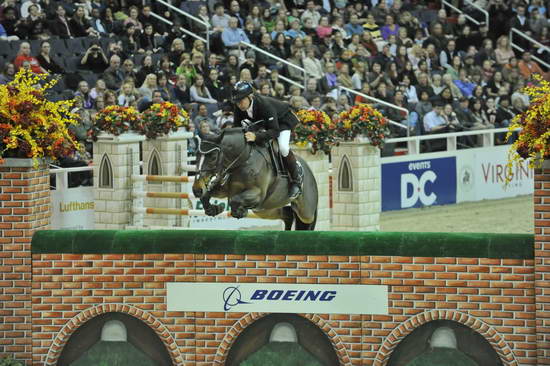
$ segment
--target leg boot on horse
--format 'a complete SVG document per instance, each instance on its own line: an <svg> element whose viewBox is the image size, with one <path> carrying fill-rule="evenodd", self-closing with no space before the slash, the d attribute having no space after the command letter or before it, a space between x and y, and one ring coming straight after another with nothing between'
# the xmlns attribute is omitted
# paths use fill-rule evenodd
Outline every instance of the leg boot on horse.
<svg viewBox="0 0 550 366"><path fill-rule="evenodd" d="M291 184L289 190L289 196L291 200L294 200L300 196L302 192L303 180L303 169L301 165L297 160L291 149L288 154L284 159L285 166L290 175Z"/></svg>

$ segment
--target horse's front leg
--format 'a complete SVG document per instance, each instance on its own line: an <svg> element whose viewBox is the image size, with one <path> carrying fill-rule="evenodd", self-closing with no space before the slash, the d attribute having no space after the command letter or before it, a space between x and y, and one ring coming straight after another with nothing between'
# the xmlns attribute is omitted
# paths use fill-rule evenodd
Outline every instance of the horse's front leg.
<svg viewBox="0 0 550 366"><path fill-rule="evenodd" d="M214 205L210 203L210 198L211 198L210 194L203 194L205 195L201 196L200 200L203 206L206 215L211 216L215 216L223 212L224 208L220 204Z"/></svg>
<svg viewBox="0 0 550 366"><path fill-rule="evenodd" d="M245 217L248 209L255 208L260 204L261 200L261 190L258 188L252 188L232 197L229 202L231 209L231 216L239 219Z"/></svg>

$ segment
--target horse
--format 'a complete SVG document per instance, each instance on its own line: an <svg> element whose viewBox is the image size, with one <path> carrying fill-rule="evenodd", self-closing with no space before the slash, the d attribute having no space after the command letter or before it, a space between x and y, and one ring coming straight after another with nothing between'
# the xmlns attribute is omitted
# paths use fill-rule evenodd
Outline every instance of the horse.
<svg viewBox="0 0 550 366"><path fill-rule="evenodd" d="M228 198L232 217L239 218L245 218L250 208L258 217L266 219L283 220L286 230L291 230L293 223L296 230L314 230L317 218L318 198L318 190L315 178L310 168L302 158L297 157L303 168L304 176L302 194L292 202L289 198L289 177L279 175L274 167L267 147L245 142L244 132L243 128L226 128L219 134L199 134L197 174L192 189L194 196L199 198L204 208L206 216L215 216L222 212L224 208L221 204L215 205L210 203L210 198Z"/></svg>

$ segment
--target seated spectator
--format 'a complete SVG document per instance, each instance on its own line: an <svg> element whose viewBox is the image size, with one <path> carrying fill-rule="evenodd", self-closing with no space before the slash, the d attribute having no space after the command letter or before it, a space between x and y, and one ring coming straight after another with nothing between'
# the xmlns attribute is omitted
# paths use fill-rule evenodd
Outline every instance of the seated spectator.
<svg viewBox="0 0 550 366"><path fill-rule="evenodd" d="M113 55L110 60L108 68L104 72L102 77L105 81L107 88L111 90L119 90L124 79L124 74L120 66L121 60L119 56Z"/></svg>
<svg viewBox="0 0 550 366"><path fill-rule="evenodd" d="M25 37L23 38L30 39L48 39L49 35L47 23L46 19L45 14L41 12L39 7L37 5L39 4L33 4L29 6L29 15L23 19L18 28L18 32L24 32ZM30 0L24 3L33 3Z"/></svg>
<svg viewBox="0 0 550 366"><path fill-rule="evenodd" d="M433 110L427 113L423 118L423 122L424 130L426 134L430 134L443 133L449 130L448 122L444 116L444 104L438 99L436 99L433 106Z"/></svg>
<svg viewBox="0 0 550 366"><path fill-rule="evenodd" d="M499 128L508 127L512 120L516 116L512 109L510 103L510 98L507 96L500 98L496 114L496 120L495 127Z"/></svg>
<svg viewBox="0 0 550 366"><path fill-rule="evenodd" d="M474 126L471 128L476 130L483 129L494 128L494 124L491 124L485 111L482 101L474 98L470 100L470 109L474 118Z"/></svg>
<svg viewBox="0 0 550 366"><path fill-rule="evenodd" d="M360 36L364 31L364 29L360 23L359 16L355 13L351 13L349 20L349 24L348 22L344 27L344 29L347 33L350 38L354 35L358 35Z"/></svg>
<svg viewBox="0 0 550 366"><path fill-rule="evenodd" d="M284 36L293 39L299 38L303 38L307 35L306 34L303 30L302 32L300 22L298 19L294 19L291 23L291 26L289 30L284 31Z"/></svg>
<svg viewBox="0 0 550 366"><path fill-rule="evenodd" d="M0 73L0 85L7 84L12 81L13 81L15 77L16 71L15 67L13 63L7 62L9 63L6 63L2 71L2 73Z"/></svg>
<svg viewBox="0 0 550 366"><path fill-rule="evenodd" d="M161 92L162 94L162 99L165 101L170 101L172 95L171 91L171 87L169 83L168 75L162 71L157 72L157 83L158 85L157 90Z"/></svg>
<svg viewBox="0 0 550 366"><path fill-rule="evenodd" d="M185 45L182 39L180 38L176 38L172 41L168 55L170 62L175 65L179 65L181 62L181 57L185 50Z"/></svg>
<svg viewBox="0 0 550 366"><path fill-rule="evenodd" d="M183 75L178 75L177 78L176 83L171 89L171 97L170 99L177 103L184 107L186 104L191 103L189 87L187 85L187 78Z"/></svg>
<svg viewBox="0 0 550 366"><path fill-rule="evenodd" d="M429 95L427 91L421 91L419 101L416 105L415 110L417 113L420 119L424 119L422 118L428 113L433 110L433 105Z"/></svg>
<svg viewBox="0 0 550 366"><path fill-rule="evenodd" d="M41 74L48 72L43 68L41 67L39 61L34 57L30 55L31 49L29 42L22 42L20 45L19 51L16 57L13 62L15 66L17 71L22 67L24 62L28 62L30 64L30 68L32 72Z"/></svg>
<svg viewBox="0 0 550 366"><path fill-rule="evenodd" d="M153 91L157 90L158 86L157 82L157 78L156 74L152 73L147 75L144 81L144 82L138 90L138 91L143 99L150 101L151 100L153 95Z"/></svg>
<svg viewBox="0 0 550 366"><path fill-rule="evenodd" d="M126 80L132 80L133 83L136 84L137 77L136 73L134 69L134 62L129 58L125 60L124 59L121 70L123 75L123 79Z"/></svg>
<svg viewBox="0 0 550 366"><path fill-rule="evenodd" d="M198 74L195 79L194 83L190 88L190 96L192 102L198 102L211 105L213 107L208 107L212 109L217 107L217 100L213 98L209 90L205 85L204 81L204 77L200 74Z"/></svg>
<svg viewBox="0 0 550 366"><path fill-rule="evenodd" d="M92 8L91 13L90 24L91 26L99 36L104 37L110 36L111 37L115 35L112 33L112 29L109 28L106 22L105 23L101 16L100 9L98 8Z"/></svg>
<svg viewBox="0 0 550 366"><path fill-rule="evenodd" d="M229 27L229 22L231 18L229 15L225 14L225 9L223 5L224 4L219 3L215 5L215 10L214 8L215 13L211 18L211 22L213 29L213 31L218 33L222 33L224 29Z"/></svg>
<svg viewBox="0 0 550 366"><path fill-rule="evenodd" d="M338 77L338 84L341 86L352 89L353 85L351 77L349 71L349 67L347 63L343 63L337 73Z"/></svg>
<svg viewBox="0 0 550 366"><path fill-rule="evenodd" d="M237 49L241 41L249 43L250 42L244 31L240 28L238 28L238 22L237 18L231 18L229 21L229 27L224 29L221 36L223 43L227 48L232 49Z"/></svg>
<svg viewBox="0 0 550 366"><path fill-rule="evenodd" d="M122 85L121 90L118 96L117 101L117 105L127 107L132 107L136 106L139 98L139 94L135 89L133 82L127 81Z"/></svg>
<svg viewBox="0 0 550 366"><path fill-rule="evenodd" d="M149 24L153 25L154 31L154 35L161 36L167 36L166 27L163 22L159 21L151 15L151 5L144 5L141 10L141 12L138 17L138 21L139 21L145 29L145 24ZM205 19L208 21L210 19ZM199 16L200 18L200 13Z"/></svg>
<svg viewBox="0 0 550 366"><path fill-rule="evenodd" d="M93 43L87 50L80 62L81 68L87 70L91 71L96 74L103 73L108 66L108 60L105 54L100 46L96 43Z"/></svg>
<svg viewBox="0 0 550 366"><path fill-rule="evenodd" d="M85 37L87 36L96 37L100 35L97 32L91 25L85 16L85 12L84 7L78 6L75 12L72 17L69 21L69 25L71 30L71 35L74 37Z"/></svg>
<svg viewBox="0 0 550 366"><path fill-rule="evenodd" d="M317 38L322 39L328 37L331 35L333 30L329 23L329 18L325 16L322 16L320 20L319 24L316 28Z"/></svg>
<svg viewBox="0 0 550 366"><path fill-rule="evenodd" d="M154 90L152 94L152 98L149 100L143 100L139 102L138 103L138 112L142 112L148 109L154 104L158 104L164 102L162 95L163 93L159 90Z"/></svg>
<svg viewBox="0 0 550 366"><path fill-rule="evenodd" d="M234 121L233 106L229 103L225 104L224 104L219 112L221 112L216 119L215 124L216 125L218 129L223 129L232 127Z"/></svg>
<svg viewBox="0 0 550 366"><path fill-rule="evenodd" d="M381 50L381 46L385 43L382 37L382 35L380 29L375 20L373 15L369 14L366 19L366 21L363 25L364 30L369 32L372 39L377 45L379 50L380 48Z"/></svg>
<svg viewBox="0 0 550 366"><path fill-rule="evenodd" d="M335 72L335 65L332 63L327 63L325 67L325 73L323 77L318 81L318 89L322 95L325 95L334 89L338 87L338 78Z"/></svg>
<svg viewBox="0 0 550 366"><path fill-rule="evenodd" d="M274 51L274 55L280 58L285 59L289 57L290 53L290 51L285 37L283 33L278 33L275 38L274 43L273 41Z"/></svg>
<svg viewBox="0 0 550 366"><path fill-rule="evenodd" d="M133 56L134 54L138 53L139 47L139 42L138 33L134 24L129 22L125 27L125 31L123 36L120 39L122 46L123 52L127 55Z"/></svg>
<svg viewBox="0 0 550 366"><path fill-rule="evenodd" d="M213 131L217 131L217 127L214 120L213 119L209 117L208 109L206 105L202 103L199 103L197 111L197 116L193 119L193 123L196 129L200 130L200 126L202 122L206 122L209 126L212 132Z"/></svg>
<svg viewBox="0 0 550 366"><path fill-rule="evenodd" d="M541 68L536 62L531 59L531 53L527 50L523 55L521 61L518 62L519 71L522 77L526 80L530 80L533 74L538 74L544 77L546 75Z"/></svg>
<svg viewBox="0 0 550 366"><path fill-rule="evenodd" d="M257 76L254 81L254 86L259 89L260 85L266 83L271 86L271 81L269 78L268 72L267 71L267 67L264 65L259 65L258 68Z"/></svg>
<svg viewBox="0 0 550 366"><path fill-rule="evenodd" d="M25 38L24 29L22 26L22 19L17 19L17 10L12 6L6 6L4 9L4 15L0 22L2 27L5 31L5 34L0 34L0 39L9 40L18 40L21 38Z"/></svg>
<svg viewBox="0 0 550 366"><path fill-rule="evenodd" d="M454 83L458 88L461 92L464 97L469 98L471 97L474 89L476 85L474 83L470 82L470 80L465 69L462 69L459 74L459 79L457 80L453 80Z"/></svg>
<svg viewBox="0 0 550 366"><path fill-rule="evenodd" d="M306 99L301 96L294 96L290 97L289 102L291 109L295 112L296 112L303 109L307 109L309 108L309 104L306 100Z"/></svg>
<svg viewBox="0 0 550 366"><path fill-rule="evenodd" d="M83 98L81 95L76 95L74 99L75 103L73 108L70 112L78 116L77 120L79 124L73 125L74 124L69 125L69 130L73 132L76 138L79 143L86 147L86 151L91 153L92 149L92 144L88 140L88 134L91 129L93 124L91 117L90 108L85 108Z"/></svg>
<svg viewBox="0 0 550 366"><path fill-rule="evenodd" d="M396 23L395 25L395 20L393 16L391 15L387 15L386 18L386 23L381 29L381 34L383 39L387 41L388 41L390 36L392 35L397 36L399 31L399 27Z"/></svg>
<svg viewBox="0 0 550 366"><path fill-rule="evenodd" d="M317 10L317 6L313 0L310 0L306 2L306 9L300 16L302 23L306 23L305 19L310 19L313 27L316 28L319 24L321 17L321 13Z"/></svg>
<svg viewBox="0 0 550 366"><path fill-rule="evenodd" d="M104 94L107 90L105 83L103 79L98 79L95 84L95 86L91 89L90 94L91 98L97 100L97 98L105 96L104 95Z"/></svg>
<svg viewBox="0 0 550 366"><path fill-rule="evenodd" d="M104 104L105 107L117 105L117 99L116 94L115 92L110 90L106 90L103 96Z"/></svg>
<svg viewBox="0 0 550 366"><path fill-rule="evenodd" d="M243 69L246 69L250 71L252 79L254 79L257 75L258 67L256 61L256 56L254 51L249 49L246 53L246 57L244 62L239 66L239 72L242 72Z"/></svg>
<svg viewBox="0 0 550 366"><path fill-rule="evenodd" d="M225 94L225 90L224 92L225 87L219 79L219 73L217 69L209 69L208 76L205 81L206 88L210 91L213 98L219 102L223 102L223 100Z"/></svg>
<svg viewBox="0 0 550 366"><path fill-rule="evenodd" d="M139 20L139 11L137 7L135 6L131 6L129 10L129 16L125 19L123 23L124 27L125 27L129 24L133 24L136 28L136 29L140 31L143 29L143 25Z"/></svg>
<svg viewBox="0 0 550 366"><path fill-rule="evenodd" d="M75 91L75 96L80 98L81 106L82 108L87 109L91 109L93 108L95 103L94 99L91 94L88 82L83 80L78 83L78 88L76 92Z"/></svg>
<svg viewBox="0 0 550 366"><path fill-rule="evenodd" d="M31 7L35 7L37 11L41 11L42 9L38 0L26 0L28 1L21 2L20 14L22 18L26 18L30 15Z"/></svg>
<svg viewBox="0 0 550 366"><path fill-rule="evenodd" d="M51 47L49 41L41 41L40 54L36 57L41 67L51 74L61 74L65 72L62 67L58 65L56 61L51 58L50 53Z"/></svg>

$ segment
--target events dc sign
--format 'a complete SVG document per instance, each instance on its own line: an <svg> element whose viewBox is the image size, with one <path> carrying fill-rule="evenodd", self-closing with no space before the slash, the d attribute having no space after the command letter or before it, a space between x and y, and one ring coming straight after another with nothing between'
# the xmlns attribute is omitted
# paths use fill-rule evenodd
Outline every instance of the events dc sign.
<svg viewBox="0 0 550 366"><path fill-rule="evenodd" d="M408 208L437 205L452 204L456 203L456 157L445 157L439 158L382 164L382 211L397 210Z"/></svg>

